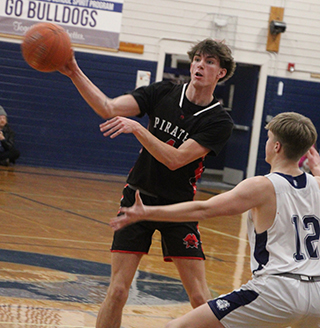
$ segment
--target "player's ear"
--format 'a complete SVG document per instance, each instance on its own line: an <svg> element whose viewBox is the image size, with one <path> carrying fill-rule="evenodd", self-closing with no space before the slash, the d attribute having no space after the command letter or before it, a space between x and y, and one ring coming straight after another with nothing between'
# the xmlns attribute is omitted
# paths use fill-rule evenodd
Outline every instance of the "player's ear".
<svg viewBox="0 0 320 328"><path fill-rule="evenodd" d="M277 153L281 150L282 146L280 142L278 141L276 141L274 147L274 148Z"/></svg>
<svg viewBox="0 0 320 328"><path fill-rule="evenodd" d="M217 77L219 78L217 79L220 79L226 76L227 72L227 69L223 68L221 68Z"/></svg>

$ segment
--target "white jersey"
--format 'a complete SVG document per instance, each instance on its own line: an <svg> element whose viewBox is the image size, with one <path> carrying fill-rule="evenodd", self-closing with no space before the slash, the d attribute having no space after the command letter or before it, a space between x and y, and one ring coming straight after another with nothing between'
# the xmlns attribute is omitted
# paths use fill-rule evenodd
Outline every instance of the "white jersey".
<svg viewBox="0 0 320 328"><path fill-rule="evenodd" d="M285 273L286 272L311 276L320 276L320 190L317 181L312 175L305 173L299 176L295 177L278 173L272 173L265 176L273 183L277 201L276 214L273 225L266 231L260 234L256 234L254 228L250 212L248 220L248 233L251 250L251 269L254 275Z"/></svg>

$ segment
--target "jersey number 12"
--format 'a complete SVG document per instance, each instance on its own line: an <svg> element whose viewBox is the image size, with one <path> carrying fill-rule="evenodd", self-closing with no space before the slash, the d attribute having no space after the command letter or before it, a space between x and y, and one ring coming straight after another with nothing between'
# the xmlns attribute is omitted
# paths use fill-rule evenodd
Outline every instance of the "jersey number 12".
<svg viewBox="0 0 320 328"><path fill-rule="evenodd" d="M303 224L303 229L308 231L308 233L304 239L305 249L307 256L311 259L319 259L319 255L318 246L320 234L320 224L319 219L315 216L304 216L302 220ZM302 252L301 247L301 241L298 222L299 222L299 217L295 215L292 218L292 222L294 225L296 233L296 252L293 256L297 262L305 259L306 255Z"/></svg>

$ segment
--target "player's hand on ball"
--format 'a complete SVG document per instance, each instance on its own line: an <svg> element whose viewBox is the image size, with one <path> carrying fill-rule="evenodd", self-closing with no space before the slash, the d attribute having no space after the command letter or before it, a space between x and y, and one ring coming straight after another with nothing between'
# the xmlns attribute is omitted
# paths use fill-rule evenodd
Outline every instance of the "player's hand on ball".
<svg viewBox="0 0 320 328"><path fill-rule="evenodd" d="M72 50L72 56L70 56L70 58L66 63L64 66L60 67L58 71L63 74L69 77L73 77L72 76L76 70L77 71L79 68L74 55L74 53Z"/></svg>
<svg viewBox="0 0 320 328"><path fill-rule="evenodd" d="M106 137L110 136L110 138L114 138L121 134L122 133L128 134L129 133L134 133L134 131L138 128L140 124L138 122L131 119L125 117L117 116L101 124L100 125L100 131L104 134L102 135Z"/></svg>
<svg viewBox="0 0 320 328"><path fill-rule="evenodd" d="M131 207L124 207L120 209L120 215L111 219L110 222L110 227L115 231L116 231L126 226L139 221L145 220L146 216L147 217L145 205L143 203L140 197L139 190L137 190L135 194L135 202L133 206Z"/></svg>

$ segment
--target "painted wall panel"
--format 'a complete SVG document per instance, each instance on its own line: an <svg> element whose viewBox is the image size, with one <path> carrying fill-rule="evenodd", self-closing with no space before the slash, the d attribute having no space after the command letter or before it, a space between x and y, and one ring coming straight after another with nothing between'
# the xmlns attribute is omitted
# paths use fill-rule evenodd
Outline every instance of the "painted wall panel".
<svg viewBox="0 0 320 328"><path fill-rule="evenodd" d="M266 123L268 115L274 116L281 112L288 111L294 111L304 115L310 118L316 126L319 135L320 129L320 87L318 83L287 79L268 77L267 89L264 108L263 119L261 123L261 133L259 145L256 174L267 174L270 166L264 162L264 158L265 154L264 149L264 145L267 138L267 133L264 127ZM284 84L283 91L283 95L279 96L277 92L280 81Z"/></svg>

